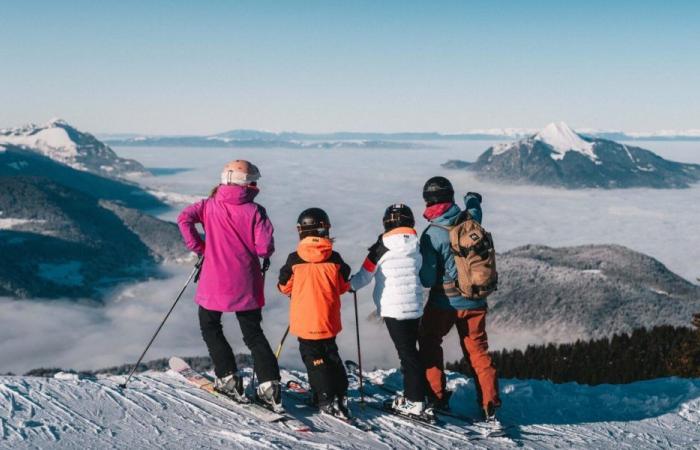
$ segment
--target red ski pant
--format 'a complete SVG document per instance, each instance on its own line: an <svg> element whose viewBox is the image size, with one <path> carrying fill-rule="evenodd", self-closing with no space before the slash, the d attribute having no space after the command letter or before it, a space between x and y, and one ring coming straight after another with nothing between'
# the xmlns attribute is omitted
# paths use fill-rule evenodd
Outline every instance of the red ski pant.
<svg viewBox="0 0 700 450"><path fill-rule="evenodd" d="M426 376L429 389L434 397L442 399L445 389L445 383L443 351L441 346L443 338L448 334L452 327L456 326L465 358L470 362L475 374L477 393L484 407L491 402L496 406L500 406L500 400L498 394L498 381L496 371L488 351L488 341L485 329L486 310L450 310L427 306L421 321L419 341L420 352L421 358L426 368Z"/></svg>

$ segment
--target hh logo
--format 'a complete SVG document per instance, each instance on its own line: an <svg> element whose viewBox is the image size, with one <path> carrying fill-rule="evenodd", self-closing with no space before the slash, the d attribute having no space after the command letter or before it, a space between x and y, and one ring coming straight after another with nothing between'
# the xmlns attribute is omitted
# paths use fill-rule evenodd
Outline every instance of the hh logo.
<svg viewBox="0 0 700 450"><path fill-rule="evenodd" d="M320 366L320 365L324 364L324 362L323 358L321 358L319 359L313 360L312 362L314 366Z"/></svg>
<svg viewBox="0 0 700 450"><path fill-rule="evenodd" d="M474 241L478 241L480 237L475 233L474 233L470 235L470 238Z"/></svg>

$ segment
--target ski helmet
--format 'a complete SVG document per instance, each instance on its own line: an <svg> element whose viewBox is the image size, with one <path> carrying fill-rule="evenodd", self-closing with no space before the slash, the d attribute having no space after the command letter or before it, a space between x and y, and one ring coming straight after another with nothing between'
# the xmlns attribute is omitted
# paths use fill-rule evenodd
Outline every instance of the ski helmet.
<svg viewBox="0 0 700 450"><path fill-rule="evenodd" d="M428 206L439 203L452 202L454 201L454 190L451 183L447 178L440 176L436 176L429 179L425 184L423 190L423 198Z"/></svg>
<svg viewBox="0 0 700 450"><path fill-rule="evenodd" d="M299 216L297 220L297 228L300 238L302 239L309 236L328 237L330 228L331 226L329 218L326 212L320 208L315 207L304 210Z"/></svg>
<svg viewBox="0 0 700 450"><path fill-rule="evenodd" d="M402 227L415 227L415 221L411 208L404 204L394 204L386 208L383 219L383 224L386 232L395 228Z"/></svg>
<svg viewBox="0 0 700 450"><path fill-rule="evenodd" d="M228 185L255 185L261 176L258 168L253 164L248 161L242 160L234 160L225 165L221 174L221 184Z"/></svg>

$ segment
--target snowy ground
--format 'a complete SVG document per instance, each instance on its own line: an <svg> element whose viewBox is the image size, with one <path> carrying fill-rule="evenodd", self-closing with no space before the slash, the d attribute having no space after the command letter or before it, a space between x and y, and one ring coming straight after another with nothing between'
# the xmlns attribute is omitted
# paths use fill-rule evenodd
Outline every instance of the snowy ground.
<svg viewBox="0 0 700 450"><path fill-rule="evenodd" d="M614 448L700 448L700 380L663 379L618 386L605 385L596 387L535 381L502 380L503 404L502 415L505 424L511 424L508 438L485 438L472 426L451 420L440 432L367 408L353 407L356 415L377 426L379 431L366 433L314 414L311 409L290 398L284 398L288 411L314 429L311 433L294 432L274 424L263 423L230 406L226 400L216 398L187 384L174 373L150 372L137 377L125 392L116 386L123 378L110 376L92 380L52 379L25 377L0 377L0 448L69 448L304 448L344 449L352 448ZM448 384L456 390L451 407L475 414L473 383L453 373ZM368 375L389 385L401 382L396 371L377 371ZM304 378L299 372L284 372L283 378ZM358 396L353 384L352 396Z"/></svg>

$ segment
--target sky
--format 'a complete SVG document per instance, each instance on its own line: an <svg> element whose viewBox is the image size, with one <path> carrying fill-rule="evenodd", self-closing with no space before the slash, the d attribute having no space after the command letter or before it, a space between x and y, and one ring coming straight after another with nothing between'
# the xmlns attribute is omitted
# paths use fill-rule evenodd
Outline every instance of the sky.
<svg viewBox="0 0 700 450"><path fill-rule="evenodd" d="M240 128L313 132L336 131L427 131L456 132L474 129L510 127L536 128L562 119L574 127L639 131L700 128L700 2L690 1L483 1L276 1L170 0L102 2L67 0L61 1L3 1L0 16L0 128L61 117L87 131L107 133L128 132L152 134L205 134Z"/></svg>

